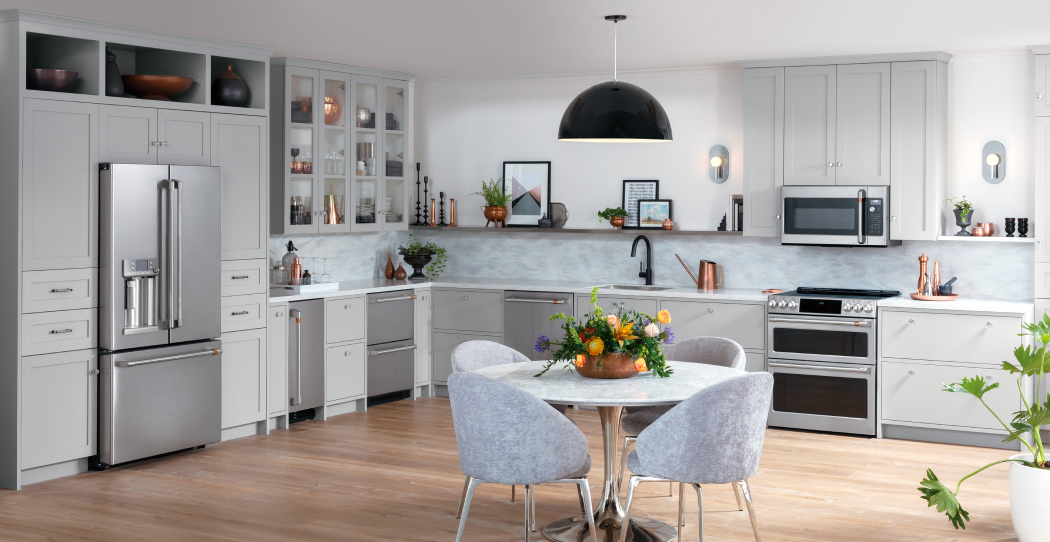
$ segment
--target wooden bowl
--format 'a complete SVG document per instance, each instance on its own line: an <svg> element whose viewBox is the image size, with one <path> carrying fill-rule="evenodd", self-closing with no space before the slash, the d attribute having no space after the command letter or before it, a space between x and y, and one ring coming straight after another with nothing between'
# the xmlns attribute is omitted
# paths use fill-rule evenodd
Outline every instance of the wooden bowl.
<svg viewBox="0 0 1050 542"><path fill-rule="evenodd" d="M26 89L33 90L59 92L69 92L77 80L78 76L78 71L52 69L27 69L26 80Z"/></svg>
<svg viewBox="0 0 1050 542"><path fill-rule="evenodd" d="M121 77L124 85L125 92L138 98L161 101L171 101L170 97L184 93L191 87L194 81L192 78L173 76L145 75L125 75Z"/></svg>
<svg viewBox="0 0 1050 542"><path fill-rule="evenodd" d="M597 357L591 356L585 356L586 362L581 366L576 366L576 372L582 376L591 378L602 379L612 379L627 378L639 374L634 364L636 359L627 355L606 353ZM599 368L599 361L601 365Z"/></svg>

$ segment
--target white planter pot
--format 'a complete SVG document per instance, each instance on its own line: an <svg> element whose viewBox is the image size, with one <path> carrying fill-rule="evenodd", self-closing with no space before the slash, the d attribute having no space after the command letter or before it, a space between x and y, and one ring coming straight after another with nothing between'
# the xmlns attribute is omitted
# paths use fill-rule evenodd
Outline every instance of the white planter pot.
<svg viewBox="0 0 1050 542"><path fill-rule="evenodd" d="M1050 515L1046 514L1047 505L1050 504L1050 471L1031 468L1016 462L1011 462L1009 468L1009 486L1012 522L1019 542L1050 542ZM1017 454L1010 458L1030 461L1034 458L1032 454Z"/></svg>

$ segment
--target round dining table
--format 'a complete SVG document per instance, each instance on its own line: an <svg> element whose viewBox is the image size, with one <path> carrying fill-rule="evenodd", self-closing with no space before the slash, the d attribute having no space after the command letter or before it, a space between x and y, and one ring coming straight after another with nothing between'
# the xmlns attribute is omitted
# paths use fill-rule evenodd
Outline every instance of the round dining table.
<svg viewBox="0 0 1050 542"><path fill-rule="evenodd" d="M620 415L623 407L643 407L678 404L702 389L746 373L740 370L717 366L685 362L667 361L674 374L666 378L656 377L649 372L622 379L600 379L586 378L557 366L553 367L543 376L536 376L547 362L532 361L491 366L474 371L529 393L548 403L597 407L602 430L604 463L603 492L593 511L598 540L619 540L625 512L619 500L619 489L614 468L618 464L616 453ZM664 542L676 540L678 536L677 527L650 518L632 516L629 527L634 534L626 540ZM550 540L560 542L579 542L591 540L588 523L585 517L577 516L554 521L544 528L543 533Z"/></svg>

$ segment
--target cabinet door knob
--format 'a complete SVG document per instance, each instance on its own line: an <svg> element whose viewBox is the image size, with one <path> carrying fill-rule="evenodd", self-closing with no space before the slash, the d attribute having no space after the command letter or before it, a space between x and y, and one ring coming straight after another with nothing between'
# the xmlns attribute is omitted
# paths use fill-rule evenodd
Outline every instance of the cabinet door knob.
<svg viewBox="0 0 1050 542"><path fill-rule="evenodd" d="M907 374L908 376L912 376L916 373L912 370L909 370Z"/></svg>
<svg viewBox="0 0 1050 542"><path fill-rule="evenodd" d="M896 216L891 216L890 219L891 221L895 221L896 220Z"/></svg>
<svg viewBox="0 0 1050 542"><path fill-rule="evenodd" d="M1043 97L1043 95L1041 94L1037 94L1036 98L1038 99L1042 99Z"/></svg>
<svg viewBox="0 0 1050 542"><path fill-rule="evenodd" d="M279 317L283 316L283 312L278 312L274 315L277 317Z"/></svg>
<svg viewBox="0 0 1050 542"><path fill-rule="evenodd" d="M776 219L778 219L778 221L781 217L782 216L778 214L777 216L776 214Z"/></svg>
<svg viewBox="0 0 1050 542"><path fill-rule="evenodd" d="M909 319L908 324L910 325L915 323L915 320L913 319Z"/></svg>
<svg viewBox="0 0 1050 542"><path fill-rule="evenodd" d="M834 167L834 163L832 162L828 162L827 167Z"/></svg>
<svg viewBox="0 0 1050 542"><path fill-rule="evenodd" d="M836 165L836 167L843 167L843 166L842 162L837 162Z"/></svg>
<svg viewBox="0 0 1050 542"><path fill-rule="evenodd" d="M1041 246L1041 242L1042 241L1038 240L1035 242L1036 246Z"/></svg>
<svg viewBox="0 0 1050 542"><path fill-rule="evenodd" d="M986 324L986 328L990 328L989 329L993 327L993 324L991 322L987 322Z"/></svg>
<svg viewBox="0 0 1050 542"><path fill-rule="evenodd" d="M350 309L351 307L351 305L350 304L346 304L345 306L344 304L344 309Z"/></svg>
<svg viewBox="0 0 1050 542"><path fill-rule="evenodd" d="M98 369L91 369L88 373L92 375L96 375L100 374L100 370Z"/></svg>
<svg viewBox="0 0 1050 542"><path fill-rule="evenodd" d="M349 355L349 351L344 351L344 357L350 356Z"/></svg>
<svg viewBox="0 0 1050 542"><path fill-rule="evenodd" d="M714 312L713 308L708 308L708 313L712 313Z"/></svg>
<svg viewBox="0 0 1050 542"><path fill-rule="evenodd" d="M469 300L468 296L463 296L462 299L462 301L467 301Z"/></svg>

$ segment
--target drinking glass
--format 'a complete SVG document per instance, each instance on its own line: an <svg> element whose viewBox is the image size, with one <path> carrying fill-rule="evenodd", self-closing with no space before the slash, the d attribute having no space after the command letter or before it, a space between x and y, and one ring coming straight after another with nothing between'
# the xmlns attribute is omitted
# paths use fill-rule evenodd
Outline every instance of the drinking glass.
<svg viewBox="0 0 1050 542"><path fill-rule="evenodd" d="M327 283L331 282L331 276L327 272L326 267L326 263L327 257L318 258L322 261L322 274L320 275L321 283Z"/></svg>

